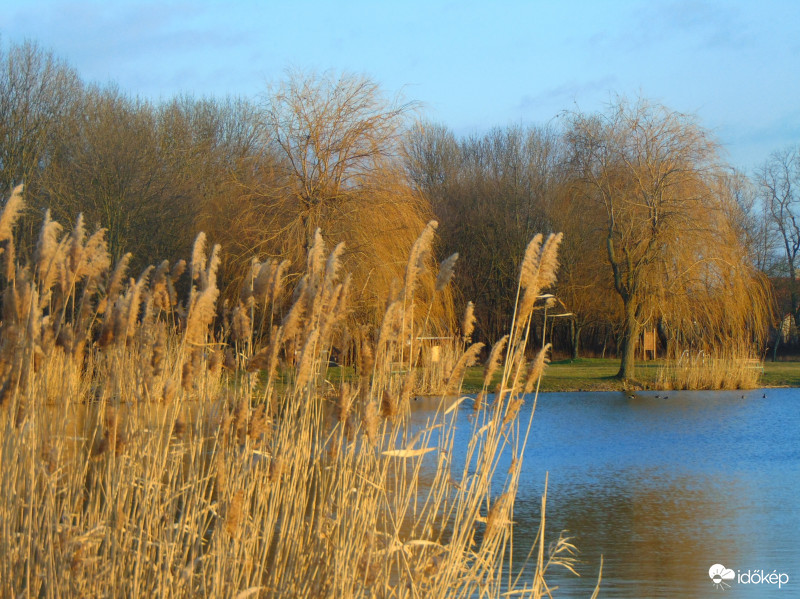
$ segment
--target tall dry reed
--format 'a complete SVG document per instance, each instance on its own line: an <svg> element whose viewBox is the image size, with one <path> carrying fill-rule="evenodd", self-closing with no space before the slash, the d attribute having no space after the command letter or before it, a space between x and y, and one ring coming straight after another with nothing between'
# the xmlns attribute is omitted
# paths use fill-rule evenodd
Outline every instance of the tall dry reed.
<svg viewBox="0 0 800 599"><path fill-rule="evenodd" d="M425 308L414 300L415 284L431 235L424 234L408 262L406 284L389 304L379 334L360 337L358 378L335 387L325 378L331 353L347 343L349 278L338 275L339 247L329 254L318 233L290 305L277 306L285 265L254 265L252 284L242 294L237 325L226 324L215 281L220 252L198 237L185 277L186 297L176 296L187 263L167 264L128 278L126 256L112 270L102 229L87 237L81 223L68 233L47 218L33 265L13 264L3 282L0 333L0 595L50 597L145 596L279 597L494 597L511 590L538 598L549 591L544 579L549 564L569 565L569 542L557 543L547 558L543 534L529 571L512 580L513 505L531 423L518 418L531 377L540 373L544 355L528 364L525 354L530 314L518 313L519 326L491 352L484 389L495 370L503 373L497 396L478 405L464 463L453 468L455 419L465 398L441 405L426 427L410 430L408 416L424 335L408 312ZM545 251L532 251L525 268L535 274L523 290L538 290L552 279L556 244L545 244ZM0 214L5 256L12 256L14 219L22 208L20 189ZM478 357L478 347L459 348L446 379L456 389L464 366ZM496 470L503 451L515 456L508 473Z"/></svg>
<svg viewBox="0 0 800 599"><path fill-rule="evenodd" d="M659 388L668 389L706 389L710 390L731 389L752 389L758 387L763 370L763 360L755 354L751 346L735 346L726 350L708 351L687 350L667 360L658 372L656 382Z"/></svg>

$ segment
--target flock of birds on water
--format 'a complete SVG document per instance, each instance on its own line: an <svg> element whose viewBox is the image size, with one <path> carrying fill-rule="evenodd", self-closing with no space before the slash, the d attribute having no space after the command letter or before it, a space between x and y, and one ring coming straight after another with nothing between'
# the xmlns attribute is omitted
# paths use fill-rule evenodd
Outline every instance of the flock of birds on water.
<svg viewBox="0 0 800 599"><path fill-rule="evenodd" d="M634 400L639 398L633 393L629 392L628 391L627 396L629 400ZM669 395L660 395L658 394L653 397L656 399L662 399L666 400L669 399ZM762 393L762 399L766 399L766 393ZM745 395L741 395L741 399L745 399Z"/></svg>

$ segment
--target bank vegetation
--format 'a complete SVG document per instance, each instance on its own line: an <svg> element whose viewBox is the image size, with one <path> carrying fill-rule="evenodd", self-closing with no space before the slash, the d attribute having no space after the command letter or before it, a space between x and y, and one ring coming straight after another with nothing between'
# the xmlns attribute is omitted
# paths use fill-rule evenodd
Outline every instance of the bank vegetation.
<svg viewBox="0 0 800 599"><path fill-rule="evenodd" d="M299 281L317 228L322 228L331 247L344 243L340 259L352 278L349 329L354 340L379 326L385 308L399 292L406 258L419 231L434 218L440 223L426 269L458 251L454 285L436 293L433 274L423 276L417 298L434 303L421 316L435 338L447 338L470 301L478 322L470 338L492 345L506 333L513 318L516 279L528 241L539 231L563 231L562 274L547 311L541 310L530 330L536 345L551 341L560 356L617 356L620 360L619 378L636 383L633 356L642 350L642 333L656 331L658 356L676 361L688 353L749 362L794 349L799 315L795 279L798 160L792 148L775 154L751 177L729 168L713 135L694 118L641 98L615 98L600 112L569 111L549 125L511 126L460 137L442 125L427 122L417 104L387 94L371 79L350 74L289 72L257 98L199 98L181 96L153 102L125 94L113 85L86 84L69 65L30 42L3 49L0 82L0 194L7 198L16 184L25 183L27 206L19 225L20 255L31 256L45 213L72 229L80 213L86 226L105 228L110 254L115 261L130 253L132 270L139 273L155 255L173 262L188 254L200 230L222 247L218 277L222 303L230 313L248 310L241 296L254 266L272 260L292 286ZM353 342L337 360L353 362L359 349Z"/></svg>

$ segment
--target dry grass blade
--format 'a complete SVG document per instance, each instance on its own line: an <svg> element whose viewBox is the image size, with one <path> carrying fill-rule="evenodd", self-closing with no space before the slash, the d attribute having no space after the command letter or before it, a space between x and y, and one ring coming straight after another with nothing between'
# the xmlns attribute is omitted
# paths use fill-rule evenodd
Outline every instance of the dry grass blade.
<svg viewBox="0 0 800 599"><path fill-rule="evenodd" d="M592 594L590 599L596 599L599 595L602 579L602 574L604 562L603 556L601 554L600 560L600 564L598 572L597 583Z"/></svg>
<svg viewBox="0 0 800 599"><path fill-rule="evenodd" d="M407 449L403 449L387 450L382 452L382 455L389 457L410 458L422 456L431 452L436 451L436 447L427 447L429 448Z"/></svg>

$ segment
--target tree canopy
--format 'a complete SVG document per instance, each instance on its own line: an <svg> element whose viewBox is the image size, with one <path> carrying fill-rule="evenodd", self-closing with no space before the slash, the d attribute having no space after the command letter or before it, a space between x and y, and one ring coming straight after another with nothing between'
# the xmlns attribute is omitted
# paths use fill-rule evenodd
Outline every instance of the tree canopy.
<svg viewBox="0 0 800 599"><path fill-rule="evenodd" d="M600 114L569 113L566 131L573 198L599 216L598 241L604 244L609 273L622 304L621 359L619 378L633 378L635 348L642 326L657 323L673 347L717 347L748 342L763 331L768 306L764 286L752 265L744 245L736 233L734 216L739 208L724 185L715 142L692 118L640 99L632 103L621 99Z"/></svg>

